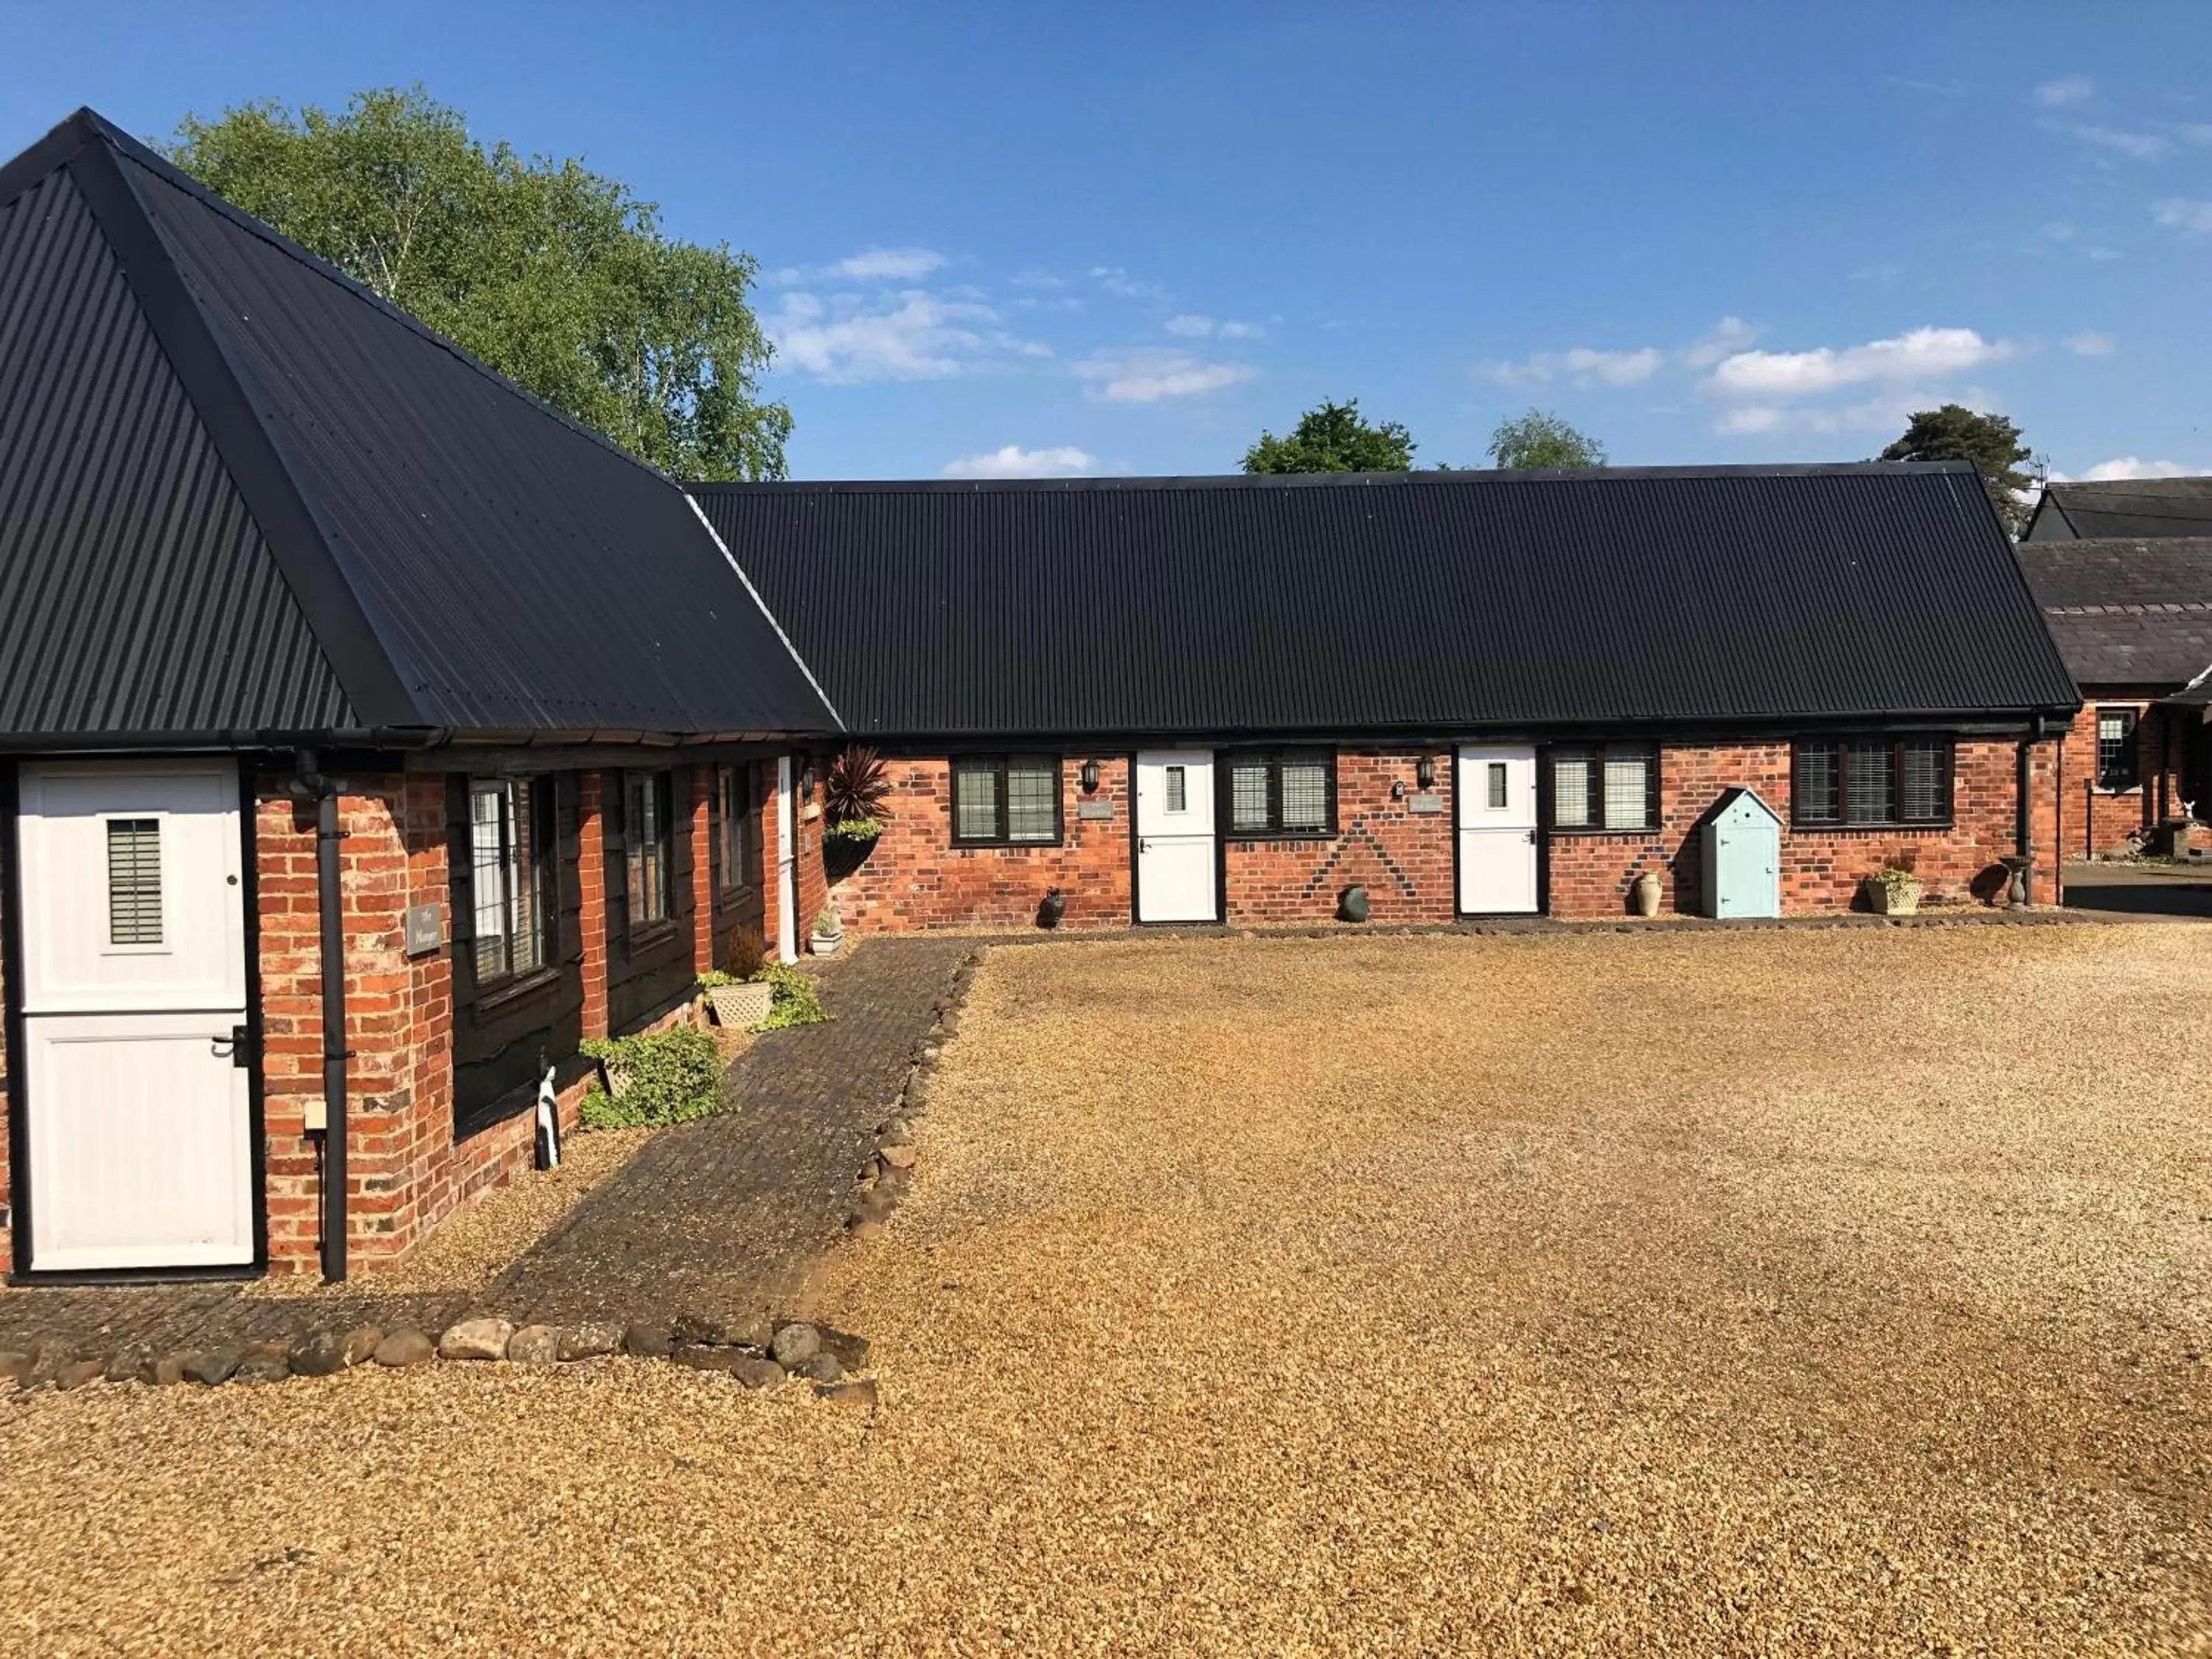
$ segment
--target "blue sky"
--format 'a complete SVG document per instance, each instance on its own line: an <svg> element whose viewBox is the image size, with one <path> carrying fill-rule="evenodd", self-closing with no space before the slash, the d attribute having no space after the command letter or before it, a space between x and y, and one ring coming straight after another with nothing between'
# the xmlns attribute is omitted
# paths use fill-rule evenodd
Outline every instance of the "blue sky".
<svg viewBox="0 0 2212 1659"><path fill-rule="evenodd" d="M359 87L422 81L487 137L587 160L661 203L672 231L749 250L768 272L758 301L782 350L769 386L795 410L794 477L1230 471L1255 435L1333 396L1411 427L1423 461L1479 462L1495 422L1534 404L1562 412L1630 465L1863 458L1896 434L1911 408L1951 398L2005 410L2064 476L2212 467L2212 23L2203 5L1200 4L849 6L45 4L18 0L0 76L0 149L20 148L82 102L146 135L253 97L337 104Z"/></svg>

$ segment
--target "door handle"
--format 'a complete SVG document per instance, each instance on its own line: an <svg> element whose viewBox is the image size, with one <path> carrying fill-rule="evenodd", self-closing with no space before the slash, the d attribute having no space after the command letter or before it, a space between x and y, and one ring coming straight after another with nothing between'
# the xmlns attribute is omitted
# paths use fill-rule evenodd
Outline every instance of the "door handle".
<svg viewBox="0 0 2212 1659"><path fill-rule="evenodd" d="M1537 841L1537 831L1534 829L1529 829L1526 833L1526 840L1528 844L1534 845Z"/></svg>
<svg viewBox="0 0 2212 1659"><path fill-rule="evenodd" d="M1150 850L1150 843L1148 840L1140 839L1139 844L1139 850L1140 854Z"/></svg>
<svg viewBox="0 0 2212 1659"><path fill-rule="evenodd" d="M228 1039L219 1037L211 1039L211 1052L217 1057L225 1057L224 1043L228 1042L228 1054L237 1069L251 1069L256 1057L257 1046L253 1028L249 1024L239 1024L233 1027Z"/></svg>

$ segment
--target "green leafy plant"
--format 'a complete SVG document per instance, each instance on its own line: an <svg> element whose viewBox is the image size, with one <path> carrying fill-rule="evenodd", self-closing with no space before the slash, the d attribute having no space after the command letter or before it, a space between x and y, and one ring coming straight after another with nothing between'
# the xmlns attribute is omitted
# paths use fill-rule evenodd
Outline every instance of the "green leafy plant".
<svg viewBox="0 0 2212 1659"><path fill-rule="evenodd" d="M720 1109L723 1066L711 1034L696 1026L683 1026L662 1031L610 1039L590 1039L580 1044L581 1052L626 1076L621 1094L611 1097L593 1089L582 1103L583 1121L593 1127L676 1123L710 1115Z"/></svg>
<svg viewBox="0 0 2212 1659"><path fill-rule="evenodd" d="M833 757L823 781L823 809L831 835L848 839L871 839L881 833L883 820L888 817L891 786L885 764L876 750L867 745L851 745Z"/></svg>
<svg viewBox="0 0 2212 1659"><path fill-rule="evenodd" d="M773 987L770 1012L758 1030L769 1030L828 1022L832 1017L822 1004L813 979L793 966L778 963L766 965L760 975Z"/></svg>
<svg viewBox="0 0 2212 1659"><path fill-rule="evenodd" d="M811 931L812 936L824 939L842 938L844 929L842 915L836 905L833 902L817 914Z"/></svg>

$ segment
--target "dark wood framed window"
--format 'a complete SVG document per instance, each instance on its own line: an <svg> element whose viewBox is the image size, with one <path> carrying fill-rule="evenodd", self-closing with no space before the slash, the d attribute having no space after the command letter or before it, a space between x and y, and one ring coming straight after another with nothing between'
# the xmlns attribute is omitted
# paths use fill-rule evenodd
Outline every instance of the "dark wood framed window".
<svg viewBox="0 0 2212 1659"><path fill-rule="evenodd" d="M672 913L673 818L672 775L666 771L625 773L624 850L629 933L633 937L669 921Z"/></svg>
<svg viewBox="0 0 2212 1659"><path fill-rule="evenodd" d="M1620 743L1614 744L1554 746L1549 752L1553 802L1552 829L1564 831L1607 832L1644 830L1657 827L1660 811L1659 752L1656 743Z"/></svg>
<svg viewBox="0 0 2212 1659"><path fill-rule="evenodd" d="M951 762L953 845L959 846L1055 844L1062 839L1061 759L1054 755L956 756Z"/></svg>
<svg viewBox="0 0 2212 1659"><path fill-rule="evenodd" d="M554 789L550 779L471 780L469 786L470 896L474 975L477 985L486 987L532 974L547 966L552 957L550 939L557 913Z"/></svg>
<svg viewBox="0 0 2212 1659"><path fill-rule="evenodd" d="M2131 791L2138 786L2137 728L2138 711L2131 708L2100 707L2097 710L2097 783L2100 789L2115 792Z"/></svg>
<svg viewBox="0 0 2212 1659"><path fill-rule="evenodd" d="M1336 814L1335 766L1334 751L1319 749L1286 749L1275 750L1232 751L1226 758L1227 833L1231 836L1256 838L1334 835Z"/></svg>
<svg viewBox="0 0 2212 1659"><path fill-rule="evenodd" d="M758 882L762 855L760 804L757 795L755 769L750 764L721 766L717 769L710 841L714 864L715 891L722 895L741 893L753 887Z"/></svg>
<svg viewBox="0 0 2212 1659"><path fill-rule="evenodd" d="M1948 825L1951 821L1954 740L1946 737L1877 737L1800 740L1795 746L1791 815L1796 824L1847 827L1912 827Z"/></svg>

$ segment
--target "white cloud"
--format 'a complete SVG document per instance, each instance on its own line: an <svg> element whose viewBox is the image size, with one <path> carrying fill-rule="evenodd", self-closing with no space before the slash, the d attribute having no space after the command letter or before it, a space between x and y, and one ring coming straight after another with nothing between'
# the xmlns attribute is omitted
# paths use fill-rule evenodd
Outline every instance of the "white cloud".
<svg viewBox="0 0 2212 1659"><path fill-rule="evenodd" d="M2063 343L2066 349L2075 355L2084 356L2100 356L2111 355L2117 347L2112 336L2090 329L2069 337Z"/></svg>
<svg viewBox="0 0 2212 1659"><path fill-rule="evenodd" d="M2132 455L2099 463L2077 476L2053 471L2050 475L2051 482L2100 482L2196 476L2207 469L2188 467L2166 459L2142 460Z"/></svg>
<svg viewBox="0 0 2212 1659"><path fill-rule="evenodd" d="M1091 268L1089 275L1110 293L1124 298L1144 299L1161 297L1166 291L1158 284L1139 281L1130 277L1125 268L1119 266L1096 265Z"/></svg>
<svg viewBox="0 0 2212 1659"><path fill-rule="evenodd" d="M1504 386L1520 387L1546 384L1562 377L1583 386L1596 383L1621 386L1642 384L1656 374L1666 362L1666 354L1654 346L1615 352L1578 346L1560 353L1536 353L1517 362L1501 362L1489 366L1488 376Z"/></svg>
<svg viewBox="0 0 2212 1659"><path fill-rule="evenodd" d="M2047 107L2062 107L2086 101L2094 94L2094 85L2087 76L2071 75L2041 82L2033 90L2035 101Z"/></svg>
<svg viewBox="0 0 2212 1659"><path fill-rule="evenodd" d="M870 305L844 295L826 302L811 293L789 292L767 323L781 364L829 382L843 384L948 378L992 357L1048 357L1050 349L1039 343L1020 339L996 325L999 318L991 307L969 301L948 300L921 290L908 290Z"/></svg>
<svg viewBox="0 0 2212 1659"><path fill-rule="evenodd" d="M2076 124L2067 129L2075 137L2090 144L2143 161L2157 160L2171 149L2169 140L2154 134L2113 129L2097 125Z"/></svg>
<svg viewBox="0 0 2212 1659"><path fill-rule="evenodd" d="M993 452L957 459L942 467L942 476L957 478L1044 478L1087 475L1097 471L1097 458L1079 447L1068 445L1030 451L1010 443Z"/></svg>
<svg viewBox="0 0 2212 1659"><path fill-rule="evenodd" d="M1716 424L1716 431L1730 435L1746 435L1770 431L1780 427L1784 418L1784 410L1768 405L1747 405L1726 412Z"/></svg>
<svg viewBox="0 0 2212 1659"><path fill-rule="evenodd" d="M1111 401L1149 404L1165 398L1203 394L1253 379L1257 371L1242 363L1203 361L1187 353L1164 349L1140 349L1120 356L1101 355L1073 364L1073 374L1097 385L1098 394Z"/></svg>
<svg viewBox="0 0 2212 1659"><path fill-rule="evenodd" d="M1724 357L1714 366L1707 387L1721 396L1762 399L1816 397L1845 386L1872 382L1894 382L1955 373L2012 357L2015 349L2008 341L1986 341L1973 329L1923 327L1902 335L1839 349L1827 347L1801 352L1741 351Z"/></svg>
<svg viewBox="0 0 2212 1659"><path fill-rule="evenodd" d="M2193 234L2212 233L2212 200L2197 200L2178 198L2163 198L2154 204L2154 216L2159 224Z"/></svg>
<svg viewBox="0 0 2212 1659"><path fill-rule="evenodd" d="M1218 319L1199 313L1184 313L1169 318L1163 325L1166 332L1180 337L1194 338L1218 337L1226 339L1257 338L1263 336L1264 331L1261 325L1233 319Z"/></svg>
<svg viewBox="0 0 2212 1659"><path fill-rule="evenodd" d="M1756 337L1758 331L1741 318L1732 314L1723 316L1706 335L1683 354L1684 362L1692 368L1705 368L1748 347Z"/></svg>
<svg viewBox="0 0 2212 1659"><path fill-rule="evenodd" d="M857 280L914 281L928 275L946 264L946 256L931 250L909 247L906 248L869 248L836 263L830 269L835 275Z"/></svg>

